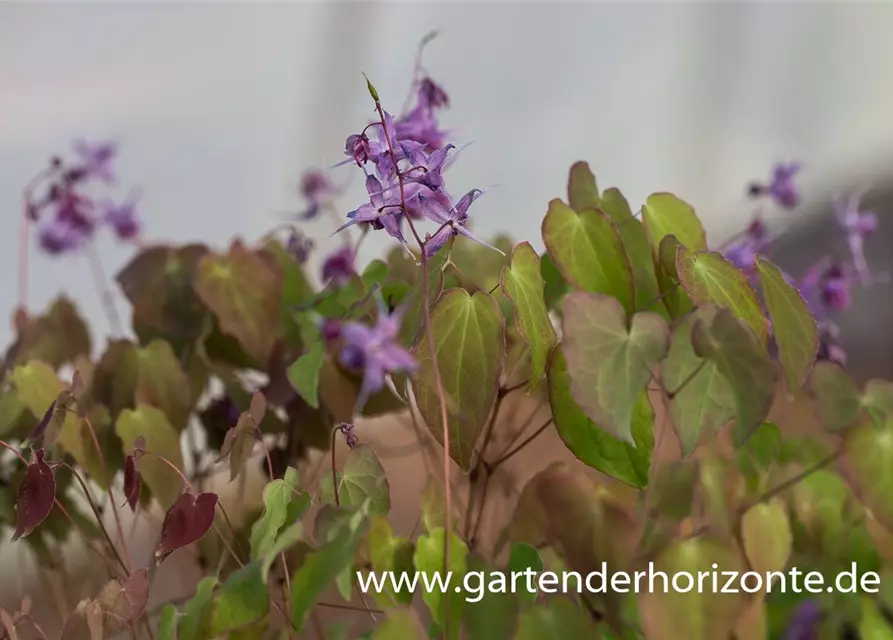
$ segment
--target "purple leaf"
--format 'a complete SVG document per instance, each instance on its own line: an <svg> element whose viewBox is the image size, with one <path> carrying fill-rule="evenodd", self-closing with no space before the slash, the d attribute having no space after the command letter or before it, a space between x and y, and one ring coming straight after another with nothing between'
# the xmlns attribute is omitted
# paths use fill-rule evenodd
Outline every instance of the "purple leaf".
<svg viewBox="0 0 893 640"><path fill-rule="evenodd" d="M141 493L141 480L137 466L137 462L133 455L128 455L125 460L124 473L124 492L127 503L135 514Z"/></svg>
<svg viewBox="0 0 893 640"><path fill-rule="evenodd" d="M13 541L28 535L49 515L54 505L56 485L53 471L44 461L45 449L38 449L34 454L32 461L27 468L25 476L18 489L16 504L16 528Z"/></svg>
<svg viewBox="0 0 893 640"><path fill-rule="evenodd" d="M174 551L200 540L211 527L214 521L214 512L219 499L218 495L213 493L203 493L197 496L188 492L182 494L168 511L163 521L161 539L155 553L159 565Z"/></svg>

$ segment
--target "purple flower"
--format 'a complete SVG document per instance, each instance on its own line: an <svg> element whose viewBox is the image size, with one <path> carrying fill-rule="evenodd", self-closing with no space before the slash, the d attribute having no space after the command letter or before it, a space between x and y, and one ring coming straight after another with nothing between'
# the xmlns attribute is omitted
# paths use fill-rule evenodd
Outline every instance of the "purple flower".
<svg viewBox="0 0 893 640"><path fill-rule="evenodd" d="M401 140L409 140L414 141L434 150L439 149L445 144L449 132L441 129L433 111L422 104L419 104L396 123L396 129L397 137Z"/></svg>
<svg viewBox="0 0 893 640"><path fill-rule="evenodd" d="M757 218L751 222L745 233L731 241L722 251L725 258L742 271L752 272L755 266L756 256L768 246L769 242L764 224Z"/></svg>
<svg viewBox="0 0 893 640"><path fill-rule="evenodd" d="M814 316L821 321L831 312L846 310L853 303L850 291L853 280L839 263L823 260L809 270L800 280L797 287Z"/></svg>
<svg viewBox="0 0 893 640"><path fill-rule="evenodd" d="M353 134L347 137L345 148L345 153L353 158L357 165L361 167L367 162L372 154L369 138L364 134Z"/></svg>
<svg viewBox="0 0 893 640"><path fill-rule="evenodd" d="M325 173L318 170L312 170L304 173L301 178L300 189L303 196L309 200L314 201L319 200L336 192L334 187Z"/></svg>
<svg viewBox="0 0 893 640"><path fill-rule="evenodd" d="M390 373L414 371L418 365L412 354L399 344L399 334L402 316L402 309L389 315L383 305L379 303L379 312L376 324L373 328L357 322L345 322L341 328L341 335L345 343L341 353L341 363L346 367L363 370L364 374L355 412L359 413L370 396L384 388L386 375Z"/></svg>
<svg viewBox="0 0 893 640"><path fill-rule="evenodd" d="M418 94L419 104L430 109L445 108L449 108L449 98L446 92L429 77L424 77L419 85Z"/></svg>
<svg viewBox="0 0 893 640"><path fill-rule="evenodd" d="M339 286L349 281L352 276L356 274L354 263L355 256L350 246L345 246L332 254L326 258L322 266L322 278L324 282L330 282L335 285Z"/></svg>
<svg viewBox="0 0 893 640"><path fill-rule="evenodd" d="M795 611L790 620L784 636L784 640L818 640L819 624L822 618L822 612L818 603L814 600L807 600L800 605Z"/></svg>
<svg viewBox="0 0 893 640"><path fill-rule="evenodd" d="M792 209L798 205L800 200L799 193L794 182L795 177L802 167L802 163L791 163L787 164L779 163L774 166L771 182L767 185L755 183L750 186L750 193L752 197L769 196L783 208Z"/></svg>
<svg viewBox="0 0 893 640"><path fill-rule="evenodd" d="M376 140L372 140L366 135L365 130L359 134L353 134L346 139L345 152L351 158L334 165L339 167L352 159L361 167L371 161L376 167L376 173L382 181L390 181L396 177L394 161L391 156L388 142L392 145L398 163L403 157L402 151L398 143L399 135L392 116L385 110L384 115L384 127L381 122L370 123L366 129L373 128L377 130Z"/></svg>
<svg viewBox="0 0 893 640"><path fill-rule="evenodd" d="M449 160L449 152L455 148L453 144L448 144L426 155L424 151L424 146L416 142L401 142L404 153L411 165L405 172L405 180L419 183L432 191L436 191L443 188L444 184L442 173Z"/></svg>
<svg viewBox="0 0 893 640"><path fill-rule="evenodd" d="M80 168L89 176L95 177L107 183L114 182L115 178L112 163L117 153L117 145L110 141L92 144L80 139L75 141L73 147L82 164Z"/></svg>
<svg viewBox="0 0 893 640"><path fill-rule="evenodd" d="M106 224L110 226L119 240L131 240L137 237L140 233L141 227L136 211L136 203L131 199L120 204L106 203L103 218Z"/></svg>
<svg viewBox="0 0 893 640"><path fill-rule="evenodd" d="M472 203L485 192L478 189L473 189L465 194L455 206L451 205L448 198L443 194L437 194L433 197L418 197L426 217L442 226L433 235L429 234L425 241L424 250L426 256L430 257L439 251L453 236L462 235L481 245L499 252L503 252L473 235L466 227L468 219L468 210Z"/></svg>
<svg viewBox="0 0 893 640"><path fill-rule="evenodd" d="M332 318L327 318L322 322L321 329L321 334L324 340L327 344L331 344L341 338L341 327L342 325L340 320Z"/></svg>
<svg viewBox="0 0 893 640"><path fill-rule="evenodd" d="M286 245L286 250L298 263L302 264L306 263L310 252L314 246L313 240L296 231L292 231Z"/></svg>
<svg viewBox="0 0 893 640"><path fill-rule="evenodd" d="M402 218L404 211L399 185L391 184L385 186L374 176L370 174L366 179L366 187L370 200L355 210L346 215L351 220L334 231L337 233L350 226L361 223L369 223L375 229L385 229L387 233L405 245L406 242L402 232ZM404 192L407 202L418 195L419 188L415 185L405 185Z"/></svg>
<svg viewBox="0 0 893 640"><path fill-rule="evenodd" d="M872 277L864 253L864 239L878 228L877 216L871 212L860 211L861 195L857 193L845 198L839 198L835 200L835 213L840 226L846 231L848 243L852 256L854 266L863 283L868 283Z"/></svg>

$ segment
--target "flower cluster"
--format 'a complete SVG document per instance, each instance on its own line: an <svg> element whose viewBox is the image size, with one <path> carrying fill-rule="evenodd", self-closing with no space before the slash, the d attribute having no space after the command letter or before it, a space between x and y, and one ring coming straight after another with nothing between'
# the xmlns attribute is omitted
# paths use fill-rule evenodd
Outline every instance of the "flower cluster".
<svg viewBox="0 0 893 640"><path fill-rule="evenodd" d="M90 195L90 190L98 186L107 188L116 181L113 163L117 153L117 146L114 142L90 143L80 140L74 143L76 160L69 163L58 157L52 159L48 168L43 171L26 191L26 213L29 219L39 223L38 239L40 247L53 256L80 250L89 242L100 227L107 226L119 240L134 241L139 237L141 227L136 211L136 197L132 194L123 201L116 202L106 197L100 200ZM34 192L39 188L43 188L39 196Z"/></svg>
<svg viewBox="0 0 893 640"><path fill-rule="evenodd" d="M835 213L838 224L845 235L849 255L847 259L825 256L797 279L785 274L787 281L799 291L816 319L820 328L819 360L830 360L844 365L846 356L837 339L838 329L833 320L833 314L848 309L852 303L851 286L856 283L869 284L874 280L864 254L864 240L877 229L877 215L861 210L862 194L855 193L835 200ZM769 250L772 240L761 218L757 215L743 233L735 237L722 248L723 255L756 283L756 256ZM769 184L753 183L748 190L752 198L769 198L782 208L792 210L798 205L801 198L794 180L802 165L797 163L775 165Z"/></svg>

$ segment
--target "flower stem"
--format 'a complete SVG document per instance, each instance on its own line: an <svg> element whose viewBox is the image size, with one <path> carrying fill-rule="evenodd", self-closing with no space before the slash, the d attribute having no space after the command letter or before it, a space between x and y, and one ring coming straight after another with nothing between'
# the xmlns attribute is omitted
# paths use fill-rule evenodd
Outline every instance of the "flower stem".
<svg viewBox="0 0 893 640"><path fill-rule="evenodd" d="M335 452L336 442L336 436L340 429L340 424L332 429L331 436L331 468L332 476L333 494L336 506L340 506L340 500L337 479L336 450Z"/></svg>

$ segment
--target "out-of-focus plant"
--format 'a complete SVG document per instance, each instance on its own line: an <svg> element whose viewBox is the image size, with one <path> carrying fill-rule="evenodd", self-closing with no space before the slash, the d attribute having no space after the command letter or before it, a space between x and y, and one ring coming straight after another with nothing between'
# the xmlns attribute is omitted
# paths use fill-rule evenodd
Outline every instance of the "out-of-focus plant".
<svg viewBox="0 0 893 640"><path fill-rule="evenodd" d="M40 249L53 256L92 252L93 235L104 226L124 241L141 238L134 196L116 204L102 193L114 180L115 145L77 143L74 163L55 158L25 192L21 303L16 315L17 337L4 356L0 400L0 443L10 454L0 470L8 499L0 503L0 524L47 563L73 528L108 569L109 583L70 612L62 636L98 638L153 627L157 638L292 637L311 628L321 637L345 637L346 631L310 625L315 606L354 606L318 600L332 585L349 601L359 573L451 570L454 586L470 571L484 571L492 592L472 603L462 595L386 590L355 611L376 618L371 637L517 638L564 637L672 640L846 637L889 636L890 593L677 593L621 591L600 584L581 594L505 593L507 572L545 569L634 573L649 565L666 572L815 570L830 578L856 561L861 572L887 570L893 527L893 384L874 379L861 389L847 374L833 315L851 304L850 287L873 283L861 248L878 223L854 195L837 203L843 245L796 278L765 259L774 237L760 216L725 246L711 248L694 208L672 193L653 193L636 212L617 188L601 190L585 161L571 165L566 198L549 201L541 229L545 253L503 236L483 240L470 229L482 189L448 190L448 171L463 149L438 120L449 96L417 65L409 107L395 117L367 79L375 118L346 140L344 161L332 169L309 171L300 183L306 205L284 238L276 231L251 246L238 238L223 252L204 244L143 245L115 279L133 309L131 338L116 334L96 357L91 333L71 299L60 297L40 316L26 309L28 230L36 224ZM440 476L465 476L478 488L464 516L458 515L450 482L429 481L422 507L424 531L410 540L395 536L389 524L390 482L373 449L354 432L358 418L403 412L411 404L442 449ZM190 601L147 611L152 566L140 566L128 552L120 511L144 512L154 501L165 511L153 565L186 547L215 538L199 551L209 572ZM498 467L552 429L582 463L598 471L597 477L566 466L551 466L528 481L495 549L479 549L478 533L488 502L487 483ZM319 289L305 271L314 243L299 230L300 221L338 210L340 172L363 171L367 197L337 229L345 244L324 259ZM245 528L237 529L203 481L224 464L235 481L262 451L263 511ZM506 395L541 394L551 407L550 419L494 456L489 447ZM824 433L793 437L788 426L767 421L779 391L812 402ZM787 209L797 208L799 164L782 164L749 194ZM297 468L309 449L332 450L341 440L351 449L341 469L333 462L317 487L302 486ZM387 233L395 243L385 260L356 264L358 244L370 233ZM5 637L41 628L26 601L17 613L0 611ZM682 456L665 461L652 453L674 437ZM100 517L103 505L114 513L114 529ZM82 514L73 495L84 497L92 513ZM207 447L194 445L193 432L203 432Z"/></svg>

